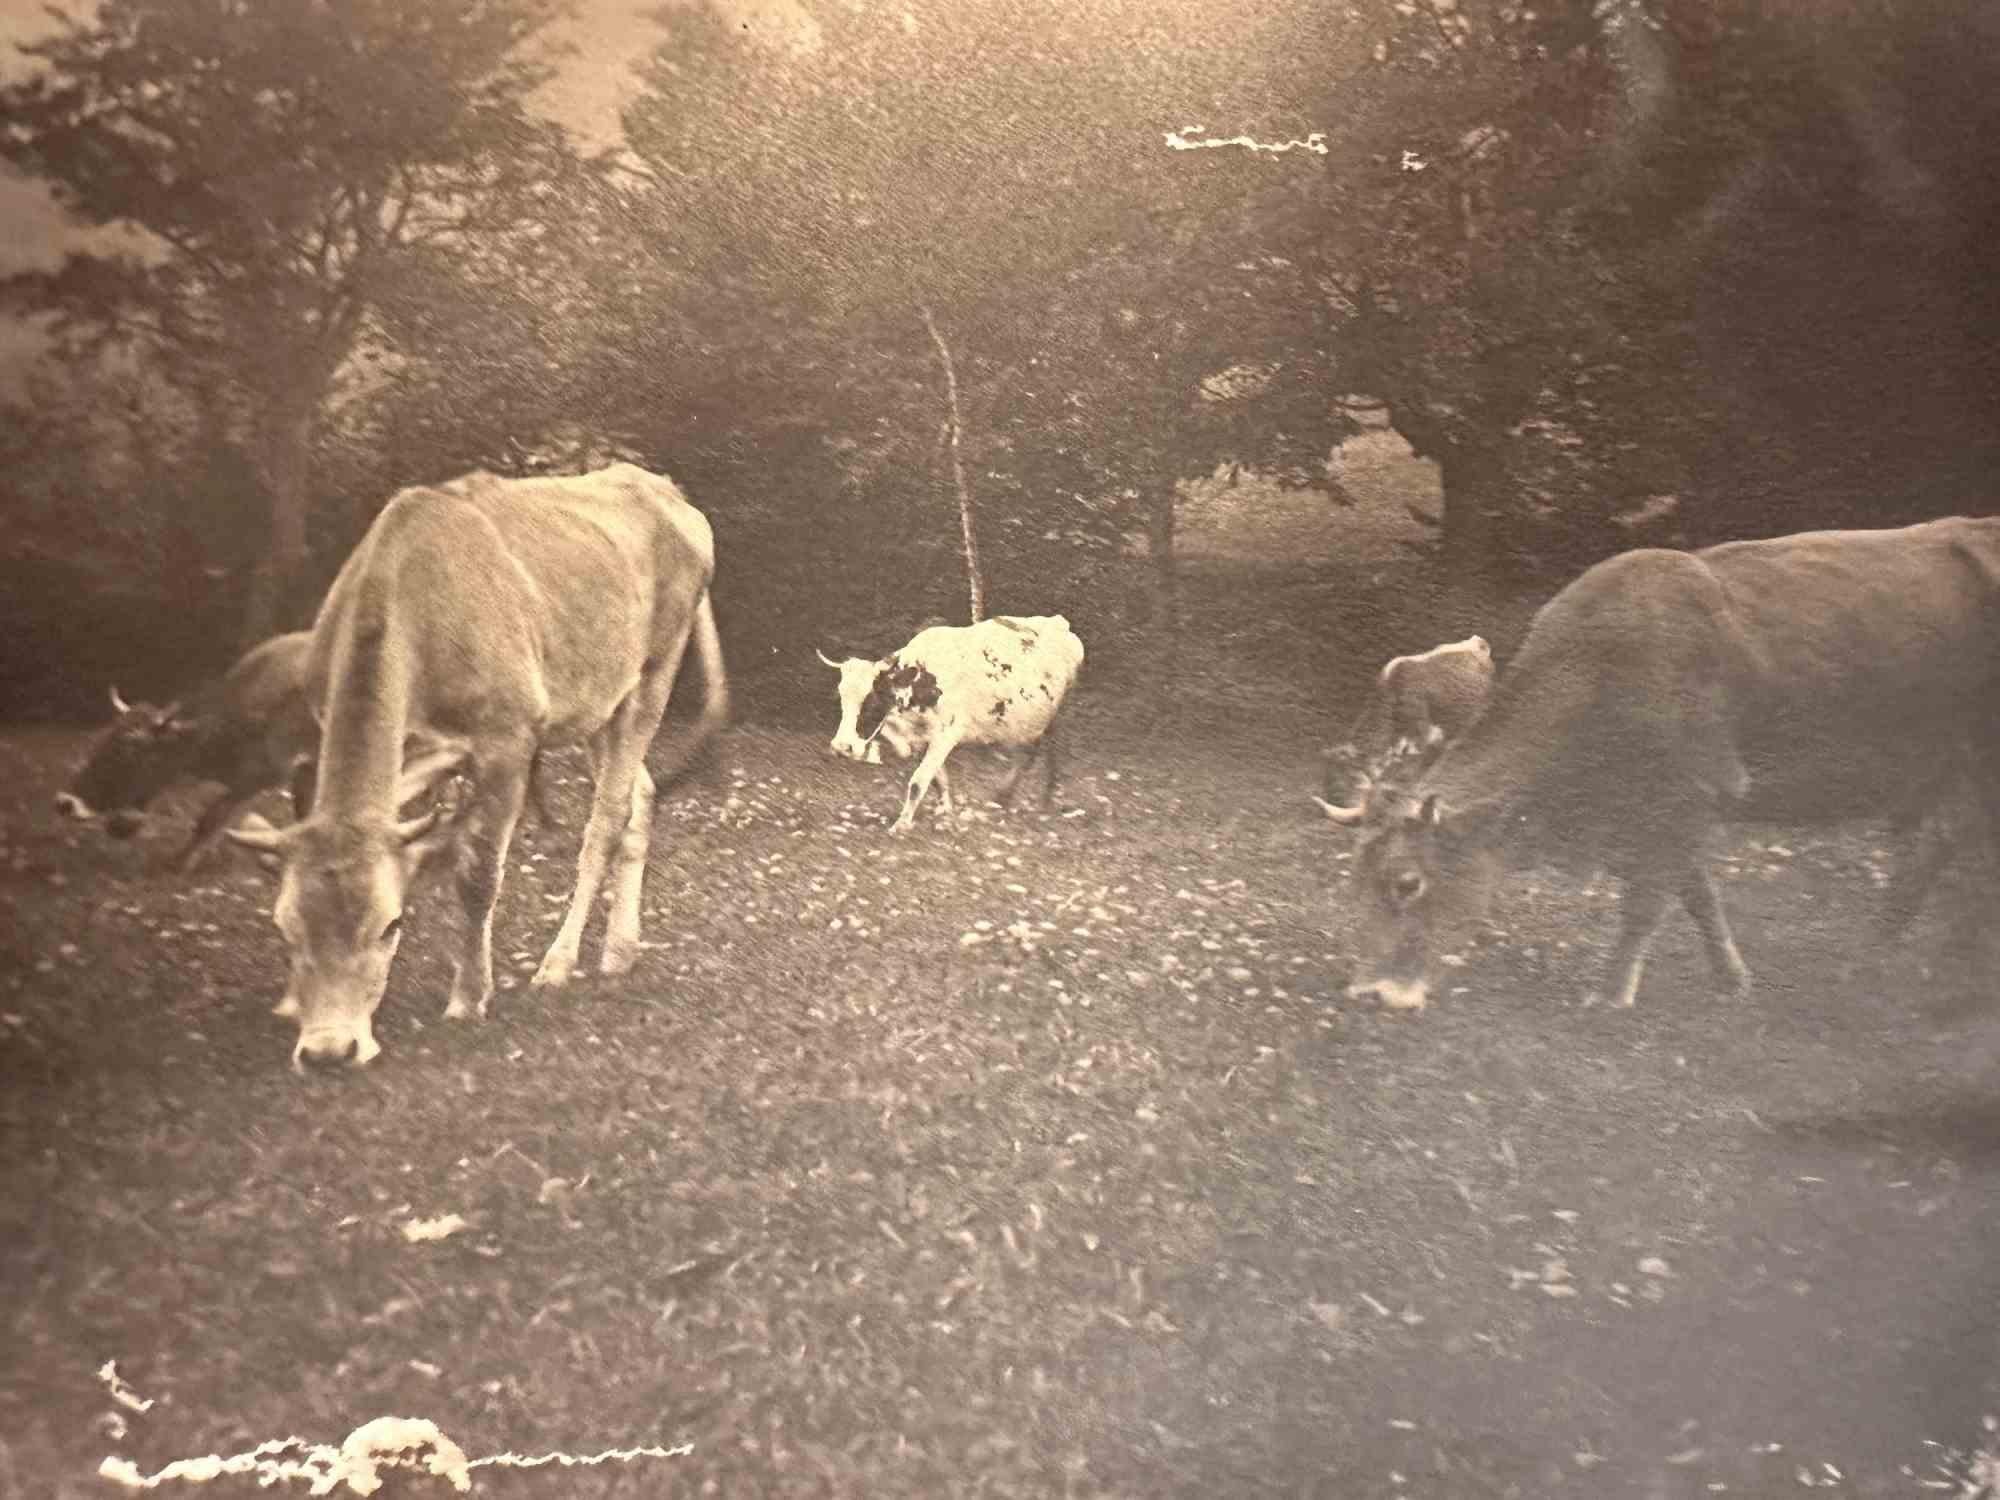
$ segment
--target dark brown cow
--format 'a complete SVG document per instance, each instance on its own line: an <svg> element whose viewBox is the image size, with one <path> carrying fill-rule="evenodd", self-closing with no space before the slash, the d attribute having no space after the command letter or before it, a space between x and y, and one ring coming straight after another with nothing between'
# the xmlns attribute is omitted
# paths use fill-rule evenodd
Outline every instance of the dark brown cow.
<svg viewBox="0 0 2000 1500"><path fill-rule="evenodd" d="M1364 800L1368 788L1382 776L1392 762L1435 751L1464 732L1484 712L1495 676L1490 644L1476 635L1417 654L1393 658L1381 669L1369 701L1342 744L1333 747L1326 757L1324 798L1315 798L1329 819L1344 826L1362 821L1363 802L1336 806L1337 799L1357 783Z"/></svg>
<svg viewBox="0 0 2000 1500"><path fill-rule="evenodd" d="M298 632L269 639L244 655L226 674L186 699L164 707L125 703L114 688L111 695L117 718L56 802L62 815L86 821L100 817L111 834L124 838L138 831L146 807L170 785L189 780L221 783L225 792L205 809L174 863L183 870L198 862L259 794L288 784L297 816L309 813L317 729L306 706L304 679L310 632Z"/></svg>
<svg viewBox="0 0 2000 1500"><path fill-rule="evenodd" d="M2000 521L1955 518L1897 530L1811 533L1687 552L1646 549L1593 566L1540 611L1484 716L1405 791L1372 799L1356 870L1362 908L1363 965L1348 993L1408 1009L1424 1005L1438 951L1482 911L1502 868L1541 860L1608 871L1624 884L1622 921L1607 980L1611 1004L1634 1002L1650 940L1676 899L1695 920L1720 983L1739 991L1749 982L1705 860L1713 833L1724 821L1811 823L1886 816L1914 829L1928 806L1969 774L1993 835L2000 836L2000 740L1994 719L2000 686Z"/></svg>
<svg viewBox="0 0 2000 1500"><path fill-rule="evenodd" d="M266 641L245 654L224 676L165 708L125 702L113 687L111 698L117 717L55 804L62 815L85 822L100 819L113 837L128 838L141 827L146 807L168 788L183 781L218 782L225 790L201 814L189 839L171 862L182 871L195 867L258 796L281 786L288 788L296 817L303 819L311 810L319 731L307 704L305 677L311 632L294 632ZM545 824L556 823L540 774L530 780L536 806Z"/></svg>

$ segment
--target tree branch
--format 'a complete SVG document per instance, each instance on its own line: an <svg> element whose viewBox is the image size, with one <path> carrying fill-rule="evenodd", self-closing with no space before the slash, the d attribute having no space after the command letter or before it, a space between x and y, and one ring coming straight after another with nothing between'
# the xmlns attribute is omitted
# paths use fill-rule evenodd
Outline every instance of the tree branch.
<svg viewBox="0 0 2000 1500"><path fill-rule="evenodd" d="M963 553L966 561L971 624L984 619L984 582L978 555L972 498L965 479L961 451L961 425L957 381L951 354L938 329L928 305L922 305L919 312L937 350L944 376L949 410L949 442L954 483L959 507Z"/></svg>

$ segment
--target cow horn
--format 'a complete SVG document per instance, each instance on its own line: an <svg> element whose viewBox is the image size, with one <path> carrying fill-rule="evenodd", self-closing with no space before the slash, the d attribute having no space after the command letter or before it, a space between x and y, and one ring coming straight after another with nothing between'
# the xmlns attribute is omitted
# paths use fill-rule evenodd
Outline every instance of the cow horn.
<svg viewBox="0 0 2000 1500"><path fill-rule="evenodd" d="M1322 810L1330 821L1340 826L1350 826L1362 821L1366 811L1365 803L1347 808L1338 807L1315 795L1312 799Z"/></svg>
<svg viewBox="0 0 2000 1500"><path fill-rule="evenodd" d="M130 711L130 705L124 701L114 683L110 688L110 700L115 712L121 716Z"/></svg>
<svg viewBox="0 0 2000 1500"><path fill-rule="evenodd" d="M822 663L836 670L840 670L843 664L826 656L819 648L815 647L815 654Z"/></svg>
<svg viewBox="0 0 2000 1500"><path fill-rule="evenodd" d="M1426 826L1434 828L1438 826L1440 819L1439 803L1436 795L1432 794L1424 798L1419 810L1419 818Z"/></svg>

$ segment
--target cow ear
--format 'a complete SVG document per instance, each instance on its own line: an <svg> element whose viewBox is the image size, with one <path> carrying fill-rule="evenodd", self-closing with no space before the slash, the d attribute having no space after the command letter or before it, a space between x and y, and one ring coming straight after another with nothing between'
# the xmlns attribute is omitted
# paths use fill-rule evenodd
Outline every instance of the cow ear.
<svg viewBox="0 0 2000 1500"><path fill-rule="evenodd" d="M282 853L286 844L288 830L278 829L266 825L261 827L231 827L226 830L226 837L236 844L259 853L274 854Z"/></svg>
<svg viewBox="0 0 2000 1500"><path fill-rule="evenodd" d="M446 817L446 808L440 803L418 817L399 824L396 832L406 863L410 869L419 868L449 845L455 830L455 820Z"/></svg>

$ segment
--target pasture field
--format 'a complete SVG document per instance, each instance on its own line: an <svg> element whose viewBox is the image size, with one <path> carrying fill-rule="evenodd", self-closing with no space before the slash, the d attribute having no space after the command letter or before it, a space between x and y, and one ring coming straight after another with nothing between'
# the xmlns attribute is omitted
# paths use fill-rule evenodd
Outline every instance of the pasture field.
<svg viewBox="0 0 2000 1500"><path fill-rule="evenodd" d="M142 1469L290 1435L328 1443L380 1415L430 1418L472 1457L687 1445L685 1454L586 1468L476 1471L488 1496L1601 1497L1968 1494L2000 1395L2000 1022L1980 1005L1944 1006L1918 974L1940 924L1891 949L1873 938L1875 855L1866 829L1829 838L1755 829L1730 849L1726 897L1760 987L1744 1002L1714 997L1689 923L1669 922L1636 1011L1581 1010L1575 998L1611 938L1611 891L1535 874L1514 881L1495 915L1506 936L1467 952L1455 985L1415 1018L1348 1006L1347 839L1305 800L1329 725L1308 716L1129 722L1086 694L1070 730L1063 814L981 809L889 839L901 776L827 759L824 733L742 726L660 812L646 895L649 949L632 975L539 995L524 986L559 917L582 815L578 764L557 762L571 828L525 826L511 862L495 947L507 983L486 1023L443 1022L445 891L418 902L378 1025L380 1062L350 1077L294 1077L268 875L245 857L184 885L147 868L184 821L124 847L56 821L48 801L84 736L36 729L0 740L0 1496L101 1496L100 1459L121 1454ZM108 1359L151 1408L120 1407L96 1373ZM998 770L969 754L953 762L968 803ZM190 1494L304 1493L226 1477ZM448 1494L441 1480L394 1475L384 1495ZM455 1213L465 1228L412 1242L403 1227Z"/></svg>

